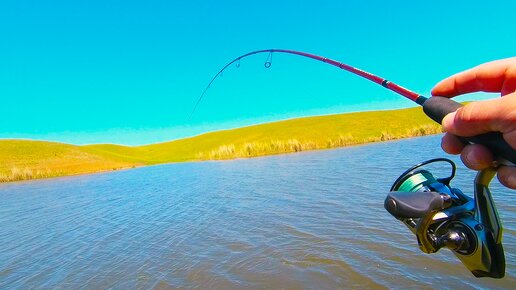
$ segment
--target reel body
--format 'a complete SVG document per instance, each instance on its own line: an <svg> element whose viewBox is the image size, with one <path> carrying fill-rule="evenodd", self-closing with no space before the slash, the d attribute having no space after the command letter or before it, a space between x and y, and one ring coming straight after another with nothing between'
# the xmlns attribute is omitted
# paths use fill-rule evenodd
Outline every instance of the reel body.
<svg viewBox="0 0 516 290"><path fill-rule="evenodd" d="M394 183L385 201L384 206L387 211L396 218L404 223L416 236L419 247L424 253L434 253L444 247L450 249L472 273L476 277L502 278L505 274L505 260L502 242L502 226L488 186L495 174L494 169L487 169L479 172L475 180L475 186L474 199L468 196L458 189L450 187L450 182L455 175L456 167L452 160L444 158L436 158L416 165L403 173ZM426 165L438 162L446 162L452 167L450 176L443 178L435 178L430 171L423 169Z"/></svg>

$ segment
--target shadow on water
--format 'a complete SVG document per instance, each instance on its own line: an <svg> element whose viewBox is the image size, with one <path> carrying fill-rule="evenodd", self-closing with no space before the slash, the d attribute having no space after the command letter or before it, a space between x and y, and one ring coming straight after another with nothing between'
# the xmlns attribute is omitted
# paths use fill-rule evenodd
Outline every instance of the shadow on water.
<svg viewBox="0 0 516 290"><path fill-rule="evenodd" d="M393 181L408 167L423 160L443 156L439 148L439 136L434 136L332 150L228 161L170 164L109 173L6 184L0 185L0 288L145 288L168 289L189 287L208 288L307 288L311 289L354 288L510 288L516 285L515 253L516 249L516 212L513 193L494 182L492 191L505 227L504 241L506 249L507 276L500 280L474 278L448 250L431 255L420 253L412 234L383 209L383 200ZM460 166L454 186L462 188L464 192L471 193L474 173Z"/></svg>

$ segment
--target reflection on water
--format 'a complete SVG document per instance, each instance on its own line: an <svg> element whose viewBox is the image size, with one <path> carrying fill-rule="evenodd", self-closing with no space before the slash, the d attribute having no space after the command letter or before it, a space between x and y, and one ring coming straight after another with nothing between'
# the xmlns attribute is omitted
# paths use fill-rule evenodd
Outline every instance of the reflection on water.
<svg viewBox="0 0 516 290"><path fill-rule="evenodd" d="M431 255L421 253L412 234L383 209L383 200L393 181L412 164L431 158L443 156L439 148L439 136L414 139L333 150L229 161L170 164L116 172L0 185L0 288L154 288L163 289L188 287L211 288L355 288L359 287L476 288L493 287L510 288L516 284L516 205L514 191L502 188L496 181L492 189L505 229L504 236L507 264L506 278L499 280L474 278L447 249ZM454 186L471 193L474 174L460 166Z"/></svg>

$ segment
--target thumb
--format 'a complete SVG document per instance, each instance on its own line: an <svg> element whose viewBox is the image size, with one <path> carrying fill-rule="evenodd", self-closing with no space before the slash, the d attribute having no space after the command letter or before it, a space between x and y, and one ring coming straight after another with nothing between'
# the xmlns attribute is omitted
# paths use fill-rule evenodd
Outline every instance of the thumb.
<svg viewBox="0 0 516 290"><path fill-rule="evenodd" d="M442 122L444 131L460 136L468 137L490 132L501 132L507 143L516 150L516 93L512 93L500 98L485 101L481 101L470 103L459 109L455 112L447 115Z"/></svg>

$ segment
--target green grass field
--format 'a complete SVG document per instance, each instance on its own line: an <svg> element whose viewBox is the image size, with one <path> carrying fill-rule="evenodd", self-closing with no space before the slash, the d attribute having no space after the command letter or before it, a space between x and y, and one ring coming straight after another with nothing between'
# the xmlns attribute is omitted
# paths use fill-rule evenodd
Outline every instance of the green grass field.
<svg viewBox="0 0 516 290"><path fill-rule="evenodd" d="M339 147L358 144L440 133L442 128L423 114L420 107L415 108L396 110L364 112L300 118L208 133L193 137L162 143L134 147L109 144L103 144L79 146L53 142L22 140L0 140L0 182L89 173L163 163L201 160L241 158Z"/></svg>

